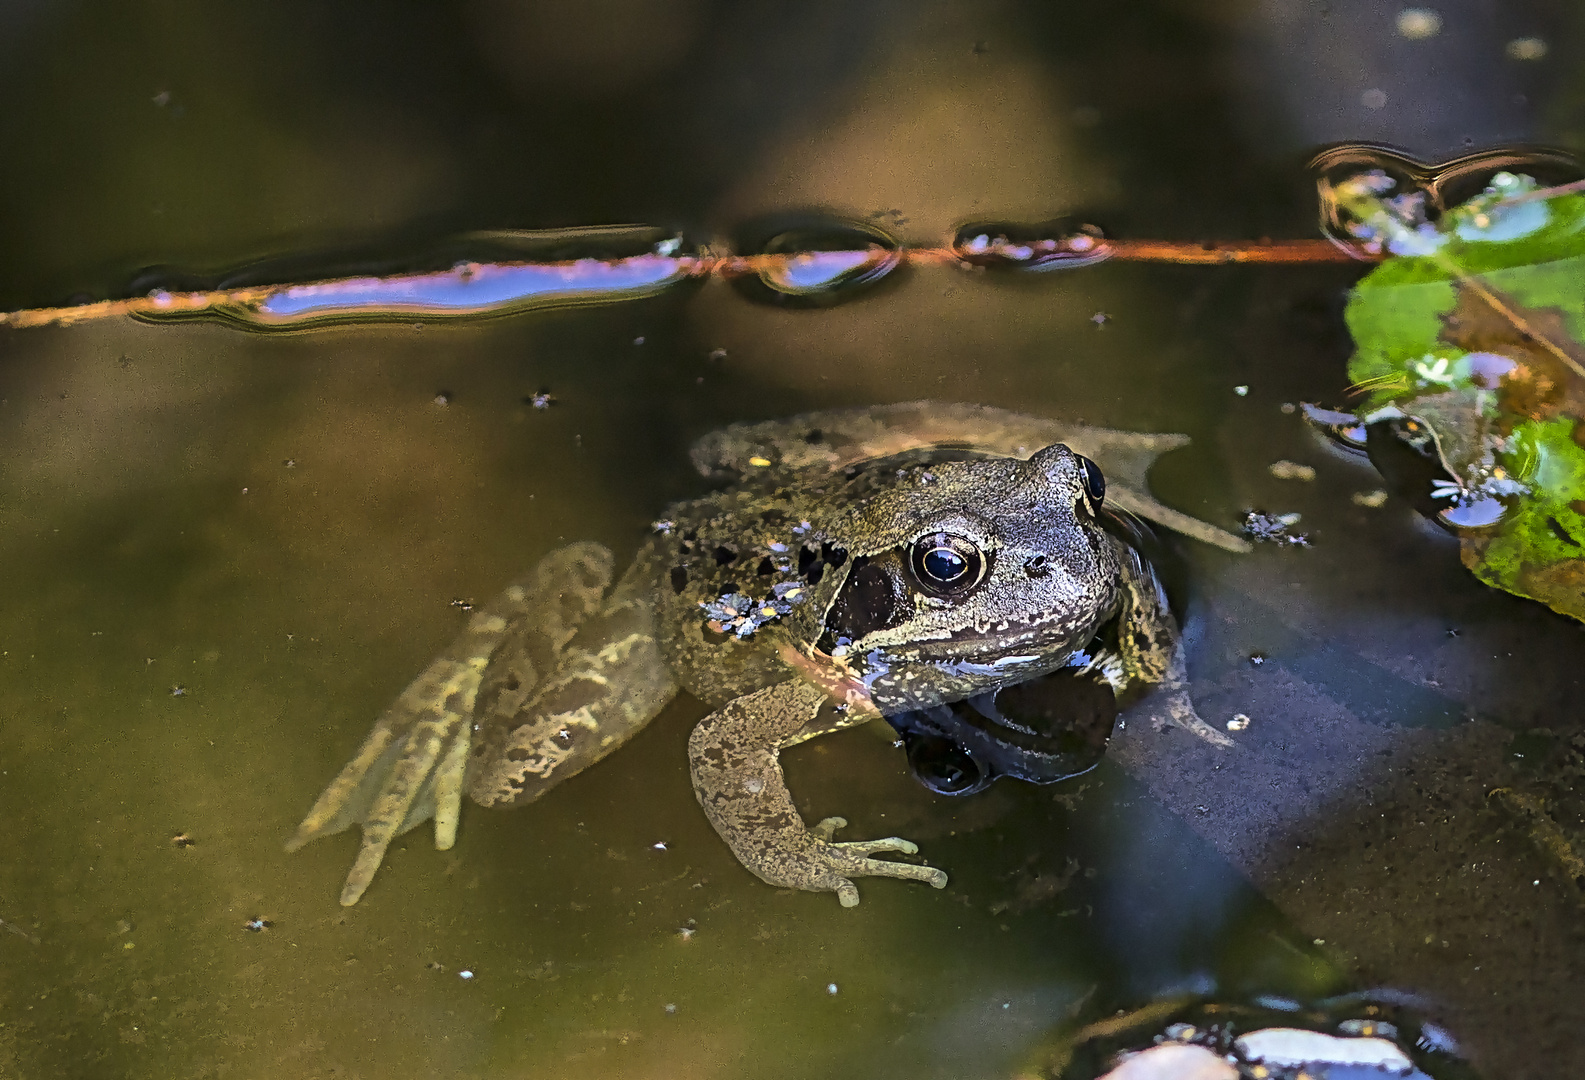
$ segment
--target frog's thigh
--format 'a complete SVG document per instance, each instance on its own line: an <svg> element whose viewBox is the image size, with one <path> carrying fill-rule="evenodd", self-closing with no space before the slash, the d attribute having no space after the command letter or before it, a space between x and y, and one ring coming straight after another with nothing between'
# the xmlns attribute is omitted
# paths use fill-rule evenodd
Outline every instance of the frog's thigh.
<svg viewBox="0 0 1585 1080"><path fill-rule="evenodd" d="M655 609L652 601L653 569L641 560L631 568L600 609L556 653L556 666L530 689L493 683L481 691L475 712L477 729L467 773L468 795L480 805L503 807L532 801L557 784L600 760L642 729L675 694L676 684L657 644Z"/></svg>
<svg viewBox="0 0 1585 1080"><path fill-rule="evenodd" d="M838 818L825 819L811 831L797 813L778 762L779 749L803 740L827 697L819 690L804 683L786 682L734 700L700 721L689 740L690 762L695 792L709 820L744 866L770 885L836 893L843 906L855 906L859 898L851 877L886 876L922 881L938 888L945 886L947 876L937 868L870 858L872 854L887 852L915 853L913 843L896 837L849 843L833 842L832 833L845 822Z"/></svg>
<svg viewBox="0 0 1585 1080"><path fill-rule="evenodd" d="M1118 637L1126 676L1130 679L1157 685L1157 699L1167 714L1166 721L1218 746L1230 747L1233 740L1200 718L1189 694L1184 647L1179 630L1156 572L1130 547L1124 565L1125 602Z"/></svg>
<svg viewBox="0 0 1585 1080"><path fill-rule="evenodd" d="M392 838L434 816L437 848L449 848L454 839L475 703L487 666L506 638L524 638L523 626L533 628L514 652L514 676L531 684L538 679L534 661L555 656L585 618L598 607L611 577L612 557L607 548L587 543L571 545L548 554L536 567L471 616L466 630L404 690L376 723L355 757L323 792L286 847L291 852L311 840L361 823L364 840L341 897L343 904L354 904L368 885Z"/></svg>

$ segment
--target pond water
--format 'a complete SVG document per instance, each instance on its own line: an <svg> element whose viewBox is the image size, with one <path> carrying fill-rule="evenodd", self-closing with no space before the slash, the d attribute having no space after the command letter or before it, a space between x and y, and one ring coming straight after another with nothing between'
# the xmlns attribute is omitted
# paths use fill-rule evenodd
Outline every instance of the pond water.
<svg viewBox="0 0 1585 1080"><path fill-rule="evenodd" d="M1344 401L1348 265L1212 267L1109 264L1025 277L911 265L845 305L777 307L717 280L618 303L440 322L384 322L265 333L223 323L106 321L0 333L0 1076L1011 1076L1056 1029L1183 992L1230 1000L1384 989L1451 1032L1484 1075L1546 1078L1585 1062L1585 907L1489 791L1528 784L1580 730L1585 641L1578 623L1481 585L1459 565L1457 546L1395 498L1374 509L1350 498L1381 486L1368 464L1323 444L1285 403ZM1115 235L1187 241L1317 235L1308 152L1329 140L1379 139L1431 159L1529 139L1585 148L1578 13L1566 4L1444 6L1437 36L1406 38L1392 4L1156 3L1082 11L1031 3L766 6L671 0L525 5L479 0L437 14L426 5L284 5L227 14L162 3L15 5L0 17L5 250L0 311L217 283L232 269L270 260L250 281L389 271L469 230L641 222L710 240L775 214L823 209L938 247L965 221L1093 220ZM688 782L686 738L706 708L684 694L623 751L521 811L465 810L456 848L438 853L422 828L400 839L357 906L336 904L357 840L348 833L286 855L283 842L380 712L467 619L454 600L485 600L557 545L584 538L631 552L668 501L705 491L686 457L692 440L726 423L922 397L987 404L1114 428L1190 434L1151 474L1158 499L1230 530L1248 509L1302 513L1309 548L1179 546L1192 691L1208 721L1250 718L1227 751L1152 725L1134 705L1095 772L1048 788L1006 781L959 800L920 787L884 729L861 727L798 746L783 759L805 819L842 813L859 836L906 835L952 877L944 891L869 878L859 907L763 885L740 867L703 818ZM1279 458L1314 466L1313 482L1274 478ZM1541 59L1510 57L1515 39L1545 41Z"/></svg>

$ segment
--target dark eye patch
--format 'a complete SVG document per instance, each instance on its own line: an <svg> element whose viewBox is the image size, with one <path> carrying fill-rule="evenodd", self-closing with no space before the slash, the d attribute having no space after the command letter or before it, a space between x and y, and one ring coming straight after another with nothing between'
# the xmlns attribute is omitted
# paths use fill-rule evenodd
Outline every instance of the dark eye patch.
<svg viewBox="0 0 1585 1080"><path fill-rule="evenodd" d="M854 641L874 632L899 625L913 611L901 578L901 562L896 552L888 552L871 559L860 557L854 559L852 567L827 617L825 632L818 647L827 652L840 641Z"/></svg>

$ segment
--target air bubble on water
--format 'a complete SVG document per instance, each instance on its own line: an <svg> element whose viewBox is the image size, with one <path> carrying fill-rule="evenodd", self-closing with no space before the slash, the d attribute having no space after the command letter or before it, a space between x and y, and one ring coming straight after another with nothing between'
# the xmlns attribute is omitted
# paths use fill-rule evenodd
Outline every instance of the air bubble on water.
<svg viewBox="0 0 1585 1080"><path fill-rule="evenodd" d="M785 216L748 225L738 233L739 247L751 272L734 281L742 295L765 302L798 307L823 306L843 302L884 279L901 263L902 251L897 241L878 226L838 218Z"/></svg>
<svg viewBox="0 0 1585 1080"><path fill-rule="evenodd" d="M1438 511L1437 518L1445 526L1457 532L1485 531L1499 524L1508 511L1506 504L1499 499L1486 496L1480 496Z"/></svg>
<svg viewBox="0 0 1585 1080"><path fill-rule="evenodd" d="M1088 265L1109 257L1112 252L1101 230L1095 226L1061 220L1037 224L1021 224L1004 222L970 223L957 230L951 243L952 252L963 264L974 267L1040 271Z"/></svg>
<svg viewBox="0 0 1585 1080"><path fill-rule="evenodd" d="M426 257L410 260L411 272L374 276L352 276L270 289L263 284L304 275L259 265L222 283L226 289L255 288L264 294L249 301L193 313L203 317L223 316L261 328L293 328L320 323L484 315L529 309L587 304L652 296L691 277L697 259L673 231L637 226L577 229L479 232L459 237Z"/></svg>
<svg viewBox="0 0 1585 1080"><path fill-rule="evenodd" d="M1374 190L1412 227L1416 221L1436 222L1444 212L1482 193L1505 173L1532 177L1541 188L1568 183L1585 176L1585 168L1567 153L1536 148L1495 149L1438 163L1424 162L1375 144L1361 143L1335 146L1314 157L1309 166L1316 173L1322 232L1334 241L1354 249L1361 241L1357 220L1340 205L1338 193L1343 183L1373 177Z"/></svg>

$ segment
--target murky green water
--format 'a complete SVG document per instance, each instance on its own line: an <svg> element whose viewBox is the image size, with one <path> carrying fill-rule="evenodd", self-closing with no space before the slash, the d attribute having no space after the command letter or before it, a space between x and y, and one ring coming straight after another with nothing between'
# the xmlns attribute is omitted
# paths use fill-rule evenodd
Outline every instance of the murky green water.
<svg viewBox="0 0 1585 1080"><path fill-rule="evenodd" d="M1231 998L1385 986L1413 994L1490 1075L1552 1076L1581 1054L1582 907L1486 792L1527 778L1514 732L1577 733L1585 644L1577 624L1481 586L1458 566L1456 547L1393 502L1373 511L1349 499L1380 484L1367 465L1323 447L1282 403L1341 399L1348 343L1338 315L1351 268L1163 268L1110 264L1032 280L914 267L852 304L812 311L759 305L719 281L635 302L478 321L254 334L221 325L111 322L0 335L0 921L0 1076L1007 1076L1051 1027L1191 987ZM24 7L8 14L4 189L10 207L0 309L61 303L77 290L113 292L152 262L206 272L268 255L341 247L392 257L463 229L641 220L717 234L771 211L826 206L930 245L967 219L1035 220L1081 210L1125 236L1192 238L1314 235L1303 150L1328 138L1379 137L1445 157L1464 140L1579 139L1577 67L1563 10L1539 3L1512 27L1446 14L1449 50L1490 49L1488 91L1405 80L1373 111L1348 77L1330 104L1289 23L1260 5L1054 14L1041 5L817 7L800 16L678 0L587 17L480 2L448 12L302 8L236 22L171 6ZM1106 765L1048 789L1008 783L956 802L917 786L886 735L862 728L798 747L785 760L804 817L842 813L867 835L905 834L953 876L946 891L868 880L859 908L766 887L741 869L698 811L683 744L704 707L682 697L626 749L530 808L501 814L468 806L456 849L436 853L420 829L399 842L363 902L335 903L356 840L345 835L286 856L283 841L386 704L462 624L454 599L484 599L557 544L586 538L631 551L666 501L702 490L685 457L692 439L729 421L915 397L960 400L1195 438L1154 470L1161 500L1229 528L1246 508L1302 512L1315 546L1238 555L1185 545L1190 674L1207 719L1253 718L1229 753L1126 716ZM1338 10L1337 45L1378 81L1416 70L1384 7ZM1503 36L1545 32L1554 48L1545 68L1502 60ZM1315 465L1313 484L1272 478L1279 457Z"/></svg>

